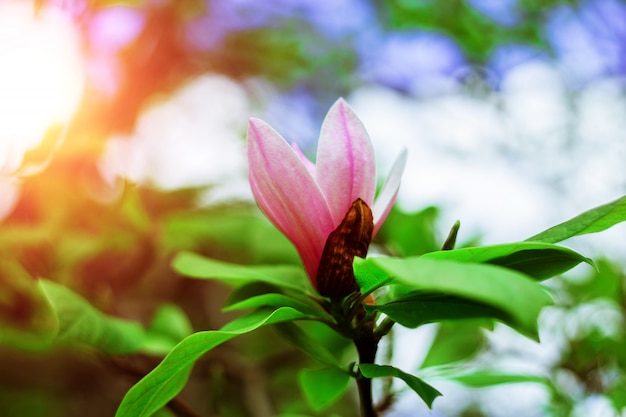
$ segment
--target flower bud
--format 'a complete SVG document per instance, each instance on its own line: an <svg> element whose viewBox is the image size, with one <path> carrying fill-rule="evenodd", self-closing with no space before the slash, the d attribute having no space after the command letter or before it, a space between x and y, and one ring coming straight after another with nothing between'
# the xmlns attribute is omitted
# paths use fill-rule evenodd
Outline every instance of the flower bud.
<svg viewBox="0 0 626 417"><path fill-rule="evenodd" d="M353 202L351 207L338 227L330 233L326 241L317 274L316 281L317 291L323 296L333 298L342 298L358 290L352 264L355 256L365 258L371 241L374 227L372 211L366 203L359 198Z"/></svg>

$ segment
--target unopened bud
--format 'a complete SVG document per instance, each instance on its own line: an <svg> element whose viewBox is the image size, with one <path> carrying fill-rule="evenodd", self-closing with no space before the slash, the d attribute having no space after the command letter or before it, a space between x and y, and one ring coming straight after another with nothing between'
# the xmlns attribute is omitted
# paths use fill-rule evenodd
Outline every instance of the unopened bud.
<svg viewBox="0 0 626 417"><path fill-rule="evenodd" d="M372 211L362 199L356 199L338 227L332 231L327 239L320 262L316 279L317 291L323 296L333 298L342 298L358 290L352 264L355 256L365 258L371 240L374 227Z"/></svg>

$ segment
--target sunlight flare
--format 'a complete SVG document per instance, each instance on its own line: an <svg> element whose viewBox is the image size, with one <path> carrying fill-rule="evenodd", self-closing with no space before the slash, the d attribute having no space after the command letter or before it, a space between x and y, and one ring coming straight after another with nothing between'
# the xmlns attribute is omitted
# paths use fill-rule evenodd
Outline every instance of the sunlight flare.
<svg viewBox="0 0 626 417"><path fill-rule="evenodd" d="M0 95L0 163L4 168L15 169L19 164L24 151L37 145L50 127L67 123L77 109L84 87L84 74L82 60L76 35L70 21L60 13L50 9L44 9L37 13L29 2L10 2L0 5Z"/></svg>

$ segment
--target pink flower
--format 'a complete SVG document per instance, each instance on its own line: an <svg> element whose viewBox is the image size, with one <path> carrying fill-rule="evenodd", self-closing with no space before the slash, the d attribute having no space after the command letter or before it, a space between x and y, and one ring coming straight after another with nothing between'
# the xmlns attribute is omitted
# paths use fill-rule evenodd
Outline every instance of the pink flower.
<svg viewBox="0 0 626 417"><path fill-rule="evenodd" d="M387 180L375 202L376 177L374 153L369 137L362 123L344 100L339 98L328 111L322 126L318 146L316 164L311 163L296 147L291 146L273 129L260 119L251 118L247 132L249 169L249 179L254 196L259 207L271 221L296 247L312 284L317 289L316 276L326 241L330 234L342 221L355 200L360 198L372 209L374 220L374 236L385 220L395 200L406 161L406 151L402 152L394 164Z"/></svg>

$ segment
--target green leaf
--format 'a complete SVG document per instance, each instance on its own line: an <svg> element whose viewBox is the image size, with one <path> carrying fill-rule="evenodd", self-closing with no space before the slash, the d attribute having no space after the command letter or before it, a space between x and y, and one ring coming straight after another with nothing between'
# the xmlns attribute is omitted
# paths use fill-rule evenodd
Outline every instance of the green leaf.
<svg viewBox="0 0 626 417"><path fill-rule="evenodd" d="M260 310L237 319L229 323L220 330L214 331L205 331L192 334L176 345L158 366L128 391L116 413L116 417L146 417L151 415L166 404L183 389L194 364L202 355L217 346L235 337L255 330L261 327L282 322L308 319L308 316L288 307L284 307L274 311L266 310Z"/></svg>
<svg viewBox="0 0 626 417"><path fill-rule="evenodd" d="M167 353L178 343L193 332L192 326L186 314L177 306L173 304L164 304L157 310L153 319L146 333L142 350L147 353L162 355Z"/></svg>
<svg viewBox="0 0 626 417"><path fill-rule="evenodd" d="M379 233L376 238L381 240L400 256L411 256L420 255L440 249L440 243L436 231L436 220L439 215L439 209L435 207L428 207L418 212L407 214L394 207L390 213Z"/></svg>
<svg viewBox="0 0 626 417"><path fill-rule="evenodd" d="M517 330L537 339L537 318L542 308L551 303L551 299L541 285L520 273L494 265L469 263L419 257L401 259L380 257L363 260L355 257L354 267L356 280L360 284L363 276L367 285L375 284L373 277L381 281L388 277L393 277L393 282L402 286L409 290L443 294L464 298L496 308L509 315Z"/></svg>
<svg viewBox="0 0 626 417"><path fill-rule="evenodd" d="M422 368L449 364L467 359L478 353L484 345L486 339L481 326L485 324L486 320L473 320L467 321L444 322L439 324L436 335L432 343L428 353L421 364Z"/></svg>
<svg viewBox="0 0 626 417"><path fill-rule="evenodd" d="M47 297L58 319L59 327L55 338L56 342L82 343L92 346L105 352L120 354L138 351L142 344L144 336L144 329L137 323L106 315L92 306L84 299L65 286L50 281L40 280L39 284L43 292Z"/></svg>
<svg viewBox="0 0 626 417"><path fill-rule="evenodd" d="M326 349L326 347L317 340L312 338L308 335L299 327L293 323L289 322L275 324L275 326L279 334L300 350L321 363L334 368L340 370L339 362L335 356Z"/></svg>
<svg viewBox="0 0 626 417"><path fill-rule="evenodd" d="M234 289L228 297L223 308L225 309L231 306L246 300L260 295L272 293L283 293L283 289L275 285L268 284L263 282L250 282L252 283L245 284Z"/></svg>
<svg viewBox="0 0 626 417"><path fill-rule="evenodd" d="M371 262L372 257L365 260L355 256L353 263L353 267L355 274L355 279L362 293L368 293L386 284L391 284L392 282L390 274L381 268ZM400 291L399 293L403 294L408 291Z"/></svg>
<svg viewBox="0 0 626 417"><path fill-rule="evenodd" d="M385 314L396 322L408 328L415 328L424 324L448 320L470 319L477 318L494 318L513 326L516 324L509 314L502 310L483 303L462 297L437 293L429 293L413 292L402 298L389 303L377 305L365 305L367 311L378 311Z"/></svg>
<svg viewBox="0 0 626 417"><path fill-rule="evenodd" d="M504 384L519 383L526 383L530 382L535 383L548 384L549 382L546 377L535 375L511 374L505 374L500 372L484 371L480 371L467 374L450 376L450 378L465 385L478 388Z"/></svg>
<svg viewBox="0 0 626 417"><path fill-rule="evenodd" d="M534 242L519 242L514 243L431 252L423 256L426 258L433 259L444 259L464 262L481 263L487 263L501 266L518 271L537 279L546 279L565 272L583 262L593 265L591 260L570 249L548 243Z"/></svg>
<svg viewBox="0 0 626 417"><path fill-rule="evenodd" d="M607 204L594 208L579 215L567 221L557 225L527 239L527 241L554 243L576 236L603 231L617 224L626 220L626 196Z"/></svg>
<svg viewBox="0 0 626 417"><path fill-rule="evenodd" d="M302 267L290 265L242 265L223 262L208 258L189 252L181 252L173 260L173 268L178 272L191 278L208 279L218 280L235 286L239 286L253 282L261 282L300 292L312 292L311 286Z"/></svg>
<svg viewBox="0 0 626 417"><path fill-rule="evenodd" d="M439 391L419 378L415 376L402 371L400 369L387 365L365 364L358 364L359 368L362 374L367 378L388 377L394 377L402 379L409 387L421 397L430 409L435 398L442 395Z"/></svg>
<svg viewBox="0 0 626 417"><path fill-rule="evenodd" d="M222 310L227 311L231 311L245 309L254 309L262 307L270 307L274 308L285 307L290 307L305 314L308 314L312 316L317 316L321 319L331 319L330 315L323 311L320 306L309 304L292 297L283 294L273 293L255 296L227 306Z"/></svg>
<svg viewBox="0 0 626 417"><path fill-rule="evenodd" d="M343 395L348 388L351 377L346 372L342 372L334 368L323 368L321 369L303 369L299 374L299 379L300 385L310 406L317 412L324 410L331 405Z"/></svg>

